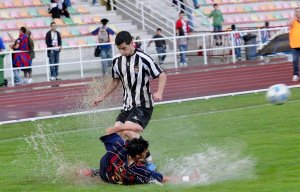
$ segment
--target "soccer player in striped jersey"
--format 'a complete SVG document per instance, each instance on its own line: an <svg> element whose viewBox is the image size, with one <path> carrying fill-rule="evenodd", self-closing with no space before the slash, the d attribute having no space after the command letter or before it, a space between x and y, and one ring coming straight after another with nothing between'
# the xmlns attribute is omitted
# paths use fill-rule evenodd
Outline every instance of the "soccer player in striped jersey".
<svg viewBox="0 0 300 192"><path fill-rule="evenodd" d="M167 76L163 71L153 60L150 56L139 50L134 48L131 34L126 31L121 31L116 35L115 42L120 53L113 59L112 74L112 78L108 84L103 94L97 97L93 100L93 104L97 105L101 102L115 90L121 82L123 86L123 108L118 116L114 125L115 130L121 128L135 130L135 132L131 132L130 138L138 138L139 134L134 133L138 133L142 130L144 130L151 118L153 107L153 99L158 101L162 100L163 93L166 83ZM152 95L150 91L150 79L154 79L158 77L158 90ZM146 160L151 162L152 158L149 153Z"/></svg>

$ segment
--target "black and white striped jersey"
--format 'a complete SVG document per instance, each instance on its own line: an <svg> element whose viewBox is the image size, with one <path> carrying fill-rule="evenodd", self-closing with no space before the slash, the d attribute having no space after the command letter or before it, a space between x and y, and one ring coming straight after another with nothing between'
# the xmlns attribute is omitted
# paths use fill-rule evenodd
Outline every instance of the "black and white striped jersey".
<svg viewBox="0 0 300 192"><path fill-rule="evenodd" d="M163 71L153 60L150 56L141 51L136 49L133 55L127 57L119 54L115 57L113 61L112 72L112 78L120 79L123 85L123 107L125 110L129 110L133 107L140 106L144 107L149 108L153 107L153 100L152 95L150 91L150 79L154 79L158 77Z"/></svg>

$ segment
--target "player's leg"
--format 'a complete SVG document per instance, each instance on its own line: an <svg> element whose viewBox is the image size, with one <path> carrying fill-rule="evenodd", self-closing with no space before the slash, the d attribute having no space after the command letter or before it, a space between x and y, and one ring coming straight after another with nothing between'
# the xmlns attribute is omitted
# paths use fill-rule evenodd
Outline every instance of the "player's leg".
<svg viewBox="0 0 300 192"><path fill-rule="evenodd" d="M153 110L153 108L135 107L131 109L129 114L124 124L124 128L129 129L137 129L141 128L145 129L151 118ZM148 167L149 169L154 170L156 169L156 164L155 166L152 162L152 157L149 151L146 156L146 160L149 166ZM138 137L134 137L132 134L131 137L136 138L140 138ZM137 133L139 133L138 131Z"/></svg>

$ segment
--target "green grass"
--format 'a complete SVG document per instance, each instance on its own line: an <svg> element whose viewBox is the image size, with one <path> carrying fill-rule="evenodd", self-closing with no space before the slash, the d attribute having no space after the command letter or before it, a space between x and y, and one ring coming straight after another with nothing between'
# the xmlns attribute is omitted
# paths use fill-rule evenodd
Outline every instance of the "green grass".
<svg viewBox="0 0 300 192"><path fill-rule="evenodd" d="M99 158L104 152L104 148L98 139L105 127L113 124L117 112L105 113L74 117L62 118L33 122L4 125L0 126L0 191L147 191L184 191L223 192L270 191L274 192L289 191L299 191L300 187L300 120L299 115L300 101L300 89L293 89L291 101L285 104L277 106L266 104L263 94L254 94L164 105L156 106L152 119L142 136L150 140L150 148L156 163L162 168L168 159L172 158L176 159L195 154L204 153L211 147L239 154L237 159L250 158L254 163L252 176L226 180L205 185L181 185L167 184L163 186L153 185L123 186L112 185L95 182L75 181L68 169L67 174L57 175L57 168L60 161L66 162L70 165L82 165L90 167L97 167ZM31 135L36 135L42 131L46 135L45 139L36 139L37 146L37 151L24 140ZM221 173L225 170L217 170Z"/></svg>

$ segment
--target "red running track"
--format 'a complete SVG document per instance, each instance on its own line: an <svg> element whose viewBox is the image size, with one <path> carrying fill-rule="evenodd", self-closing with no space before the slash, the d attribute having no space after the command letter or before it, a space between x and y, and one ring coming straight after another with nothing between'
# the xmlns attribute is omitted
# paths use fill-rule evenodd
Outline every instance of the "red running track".
<svg viewBox="0 0 300 192"><path fill-rule="evenodd" d="M292 67L291 63L282 63L280 64L256 65L246 66L242 67L237 64L235 65L223 65L219 67L213 67L185 68L184 70L172 71L170 72L178 72L178 74L169 74L167 84L164 95L164 101L204 96L234 92L246 91L266 88L271 85L279 83L284 83L290 85L297 84L291 81ZM0 121L6 121L65 113L78 111L82 111L88 107L82 100L90 95L88 95L89 88L88 84L93 79L86 79L39 83L18 87L0 88ZM110 106L121 106L121 95L120 91L116 91L111 98L109 102ZM153 93L157 88L157 82L155 79L151 87Z"/></svg>

